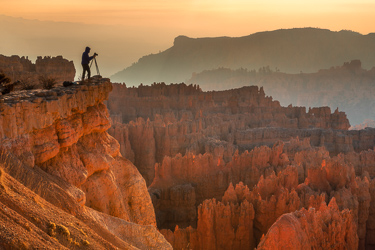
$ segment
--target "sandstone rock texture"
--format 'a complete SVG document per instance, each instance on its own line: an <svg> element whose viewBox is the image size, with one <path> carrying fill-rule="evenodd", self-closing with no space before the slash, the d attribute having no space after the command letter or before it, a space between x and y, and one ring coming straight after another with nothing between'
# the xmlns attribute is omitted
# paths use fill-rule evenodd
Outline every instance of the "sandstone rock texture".
<svg viewBox="0 0 375 250"><path fill-rule="evenodd" d="M179 226L172 233L171 228L161 231L169 242L177 249L183 249L183 245L193 245L192 249L221 249L224 244L217 241L224 239L226 249L240 249L234 239L239 229L237 224L230 220L226 223L217 222L215 216L227 218L228 216L218 215L217 207L235 207L245 203L251 205L252 211L251 222L246 222L253 227L247 231L245 242L250 242L252 247L259 245L260 249L278 249L299 240L294 249L299 249L303 246L309 246L315 249L324 249L331 244L337 245L338 249L372 249L372 214L371 205L373 192L372 185L374 176L363 169L375 155L375 150L330 157L329 152L322 148L313 148L306 138L304 141L294 140L286 144L278 143L271 149L267 147L257 148L260 155L255 155L256 148L252 152L251 157L247 152L237 157L237 163L230 162L224 168L230 169L230 174L226 175L228 180L238 183L235 187L231 183L217 203L215 199L204 198L203 202L196 201L198 214L197 219L197 226L190 227L183 229ZM174 217L175 211L184 212L176 204L178 199L174 196L172 204L170 198L163 195L173 188L167 188L166 181L155 181L149 190L152 194L157 213L167 213L170 219ZM210 179L217 180L211 168L211 176L205 175L206 180L201 182L197 179L190 179L191 185L195 187L195 192L208 183L213 184ZM180 173L186 173L195 172L186 164L182 164L178 167L187 166ZM240 165L239 161L245 165L249 172L236 170ZM163 169L163 177L174 171L170 169ZM217 225L227 232L226 237L217 229ZM163 224L158 221L162 226L171 227L171 222ZM183 182L180 180L179 186L187 186ZM256 177L249 174L257 173L261 175ZM269 154L277 157L267 157L267 149ZM239 177L234 178L235 172L239 173ZM181 196L178 204L183 205ZM157 220L166 218L165 214ZM253 184L255 179L259 179L257 183ZM177 187L173 182L172 187ZM179 224L179 220L174 221ZM306 243L305 238L309 239ZM312 242L315 237L316 241Z"/></svg>
<svg viewBox="0 0 375 250"><path fill-rule="evenodd" d="M323 202L318 209L312 208L307 210L303 208L295 212L282 215L272 226L265 237L262 240L257 249L343 249L357 249L358 245L358 238L356 234L356 228L350 211L347 209L340 211L334 199L332 199L328 206Z"/></svg>
<svg viewBox="0 0 375 250"><path fill-rule="evenodd" d="M141 86L137 88L129 88L121 84L114 84L114 90L110 95L107 105L112 116L113 124L109 132L113 136L120 142L120 152L135 164L146 180L147 185L150 185L154 177L154 163L162 163L164 156L174 157L178 152L183 155L190 151L196 155L208 152L220 144L232 144L234 149L226 153L225 160L230 159L236 147L241 151L249 150L262 145L272 146L278 140L286 141L294 137L305 138L310 137L312 146L324 146L333 154L371 149L375 139L375 130L371 129L367 132L347 131L350 126L345 114L337 110L333 112L328 107L314 108L308 110L304 107L282 107L279 103L266 96L262 88L254 86L239 89L223 91L203 92L197 86L181 84L166 85L162 84L155 84L151 86Z"/></svg>
<svg viewBox="0 0 375 250"><path fill-rule="evenodd" d="M309 127L331 129L348 129L350 126L345 114L337 110L332 114L330 107L315 108L309 109L307 113L305 107L282 107L278 101L274 101L272 97L266 96L262 87L252 86L223 91L216 91L204 92L196 85L175 84L169 85L155 83L151 86L140 86L137 88L128 88L123 84L116 84L108 102L108 107L112 114L121 114L123 122L134 121L137 117L148 118L153 120L157 114L163 116L168 115L172 112L178 120L187 116L183 111L190 111L193 117L206 116L209 114L225 114L229 115L247 113L244 126L251 128L257 127L276 126L290 128L307 128Z"/></svg>
<svg viewBox="0 0 375 250"><path fill-rule="evenodd" d="M11 78L12 82L19 81L23 81L38 82L39 76L48 77L55 79L60 83L64 81L74 81L75 73L76 73L73 61L69 61L61 56L53 57L38 57L35 63L32 63L29 59L24 57L14 56L8 57L0 54L0 70L9 77Z"/></svg>
<svg viewBox="0 0 375 250"><path fill-rule="evenodd" d="M112 89L109 79L93 78L93 83L86 85L73 85L67 88L59 87L49 90L16 91L0 97L0 139L2 164L1 171L5 181L1 186L10 192L2 193L0 201L3 205L1 211L12 213L12 217L6 216L7 226L22 221L15 232L33 231L45 238L47 248L76 248L80 246L87 246L97 249L119 248L124 249L171 249L170 245L157 230L154 210L147 190L145 181L131 162L121 156L119 143L106 132L111 126L108 111L104 103ZM12 228L0 233L1 241L4 247L22 248L24 246L34 248L44 239L39 237L29 242L25 238L11 237ZM21 190L17 195L13 195L15 188ZM50 211L38 211L48 207L52 207Z"/></svg>
<svg viewBox="0 0 375 250"><path fill-rule="evenodd" d="M253 228L254 210L252 204L246 201L239 203L224 204L213 199L211 200L207 200L199 206L198 211L199 217L197 230L190 227L185 229L181 229L177 226L174 232L166 229L162 229L161 232L172 245L174 249L253 249L255 246L255 241L253 238Z"/></svg>
<svg viewBox="0 0 375 250"><path fill-rule="evenodd" d="M373 213L371 209L375 171L375 130L371 128L360 130L347 130L350 126L345 113L325 107L307 109L303 107L283 107L271 97L266 97L263 89L254 86L224 91L202 92L198 86L179 84L168 85L160 84L131 88L118 84L107 102L113 123L108 132L120 142L120 152L135 164L146 180L155 210L158 228L175 249L252 249L256 247L267 247L264 242L265 237L281 217L291 232L289 242L300 235L303 230L306 237L321 237L315 242L305 242L303 236L301 245L319 249L333 243L340 249L371 249L373 242ZM279 241L283 239L274 233L267 238ZM300 215L309 218L300 221ZM268 245L270 250L277 246Z"/></svg>

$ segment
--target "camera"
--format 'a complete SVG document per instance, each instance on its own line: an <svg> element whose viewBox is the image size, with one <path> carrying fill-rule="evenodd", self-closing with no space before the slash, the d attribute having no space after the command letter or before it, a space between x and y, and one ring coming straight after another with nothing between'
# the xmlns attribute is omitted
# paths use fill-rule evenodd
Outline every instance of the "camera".
<svg viewBox="0 0 375 250"><path fill-rule="evenodd" d="M95 51L94 56L98 56L98 55Z"/></svg>

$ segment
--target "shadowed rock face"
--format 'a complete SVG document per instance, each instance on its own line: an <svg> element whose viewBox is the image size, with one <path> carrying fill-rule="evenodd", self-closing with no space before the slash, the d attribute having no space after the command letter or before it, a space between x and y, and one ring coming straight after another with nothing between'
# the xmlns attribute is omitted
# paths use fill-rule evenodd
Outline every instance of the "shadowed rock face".
<svg viewBox="0 0 375 250"><path fill-rule="evenodd" d="M136 85L140 83L151 83L155 81L175 82L187 79L199 73L219 68L239 69L239 71L258 69L263 73L279 69L284 72L294 73L307 72L315 72L322 68L328 68L334 65L338 65L349 59L361 59L365 69L370 69L375 64L374 51L375 38L373 34L363 35L355 32L343 30L339 32L313 28L295 28L255 33L251 35L242 37L191 38L184 36L179 36L175 38L173 46L162 52L145 56L139 59L137 63L112 76L113 81L132 83ZM214 76L217 81L221 81L225 75L220 72ZM221 86L216 83L212 89L217 89ZM244 82L241 86L248 84L250 82ZM236 84L236 80L228 84Z"/></svg>
<svg viewBox="0 0 375 250"><path fill-rule="evenodd" d="M26 223L32 223L45 234L48 242L53 234L52 230L56 230L57 234L62 230L62 235L55 244L69 248L76 248L73 235L64 239L64 227L73 234L74 228L68 222L81 224L84 231L91 230L87 241L91 243L93 248L105 249L116 247L123 249L146 248L170 248L170 246L157 231L154 210L144 180L132 163L121 156L119 143L106 132L110 126L109 114L106 107L103 103L112 89L112 84L106 79L94 79L91 85L74 85L67 88L61 87L50 90L38 90L15 92L0 97L0 143L2 151L2 170L6 179L4 188L19 188L23 185L27 188L21 193L42 200L41 207L54 205L50 215L41 213L40 208L31 206L28 198L26 207L17 207L11 193L0 196L0 201L5 204L1 211L14 210L17 214L13 221L22 218ZM2 247L23 247L19 241L15 243L9 240L5 232L0 234ZM36 247L39 240L31 241L30 246ZM61 226L48 226L49 221ZM56 245L47 245L56 249ZM33 214L31 219L29 213ZM11 225L12 221L7 221Z"/></svg>
<svg viewBox="0 0 375 250"><path fill-rule="evenodd" d="M237 147L240 151L250 150L259 145L267 145L272 146L275 141L280 140L286 141L293 137L311 137L311 143L316 146L325 145L333 154L365 148L368 149L368 145L357 144L359 133L356 137L348 134L349 124L345 114L336 110L332 113L329 107L313 108L308 111L303 107L281 107L279 103L266 96L262 88L254 86L225 91L211 92L203 92L196 86L181 84L172 85L158 84L136 88L128 88L123 85L115 84L107 104L114 121L109 133L119 141L121 153L135 164L146 180L147 185L150 185L154 177L154 164L162 162L164 156L174 157L178 153L183 155L187 152L191 152L197 155L209 152L220 145L230 144L234 148L226 152L225 160L229 160ZM373 133L369 139L373 139Z"/></svg>
<svg viewBox="0 0 375 250"><path fill-rule="evenodd" d="M309 107L315 107L328 106L332 109L336 109L337 107L345 112L352 126L363 123L363 125L371 126L371 120L375 120L375 111L369 107L375 106L375 102L373 95L375 88L374 83L375 69L372 65L366 69L361 67L361 61L357 60L352 60L351 62L347 62L340 66L341 62L323 67L313 73L299 72L295 74L282 73L284 69L279 72L269 71L265 73L260 70L258 72L241 69L236 70L227 68L222 68L204 71L194 75L188 82L192 82L199 85L203 90L221 90L226 89L230 86L234 88L250 85L263 86L266 93L276 99L283 105L288 105L291 103L295 105ZM365 120L370 118L370 122Z"/></svg>
<svg viewBox="0 0 375 250"><path fill-rule="evenodd" d="M292 213L294 217L281 219L291 232L289 240L301 240L301 246L324 246L325 239L337 235L336 241L330 242L348 248L358 245L361 250L366 246L371 247L372 213L370 206L372 194L371 187L372 180L375 176L374 161L375 129L348 131L349 124L344 113L336 110L332 113L328 107L306 109L302 107L282 107L270 97L266 97L262 89L252 87L216 92L203 92L196 86L155 84L149 87L127 88L123 85L115 85L117 90L110 98L108 105L114 123L108 132L120 142L120 152L134 162L148 183L159 229L175 249L251 249L259 245L280 217ZM319 224L323 217L327 227L313 232L305 232L305 236L298 237L302 231ZM305 242L305 237L318 237L322 237L316 242ZM283 238L272 233L274 240ZM309 216L301 222L298 216ZM345 233L335 234L342 229ZM259 247L268 247L263 243Z"/></svg>
<svg viewBox="0 0 375 250"><path fill-rule="evenodd" d="M58 83L62 83L64 81L74 81L76 71L74 66L73 61L69 61L61 56L53 57L38 57L34 65L28 58L16 56L7 57L7 56L0 55L0 68L2 72L6 75L11 78L12 82L19 81L28 81L37 83L39 76L49 77L55 79Z"/></svg>

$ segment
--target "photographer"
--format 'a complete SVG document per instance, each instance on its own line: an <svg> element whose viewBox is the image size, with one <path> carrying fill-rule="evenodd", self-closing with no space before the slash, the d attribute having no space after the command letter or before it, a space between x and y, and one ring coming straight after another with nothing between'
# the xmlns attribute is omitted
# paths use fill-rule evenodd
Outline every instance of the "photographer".
<svg viewBox="0 0 375 250"><path fill-rule="evenodd" d="M82 55L82 59L81 63L83 68L82 81L84 81L85 75L87 70L88 75L88 79L90 79L91 75L90 67L89 66L89 62L97 56L97 55L95 52L94 55L90 57L89 54L89 53L91 49L90 47L86 47L85 51Z"/></svg>

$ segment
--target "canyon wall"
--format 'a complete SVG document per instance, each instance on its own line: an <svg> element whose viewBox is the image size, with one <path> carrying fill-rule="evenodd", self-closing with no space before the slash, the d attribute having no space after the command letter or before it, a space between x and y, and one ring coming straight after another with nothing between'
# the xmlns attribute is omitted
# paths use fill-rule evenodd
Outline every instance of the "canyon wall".
<svg viewBox="0 0 375 250"><path fill-rule="evenodd" d="M288 227L296 229L294 236L303 231L306 237L320 237L317 242L308 242L310 247L325 246L332 235L337 235L337 240L330 242L350 249L354 246L364 249L372 247L372 210L369 209L372 195L371 184L374 177L374 163L375 129L368 128L363 130L349 131L350 126L345 114L337 109L332 113L329 107L310 108L289 106L283 107L264 93L263 89L255 86L223 91L203 92L198 86L181 84L166 85L162 83L132 88L117 84L107 103L113 123L108 132L120 142L120 153L133 162L146 180L155 210L158 228L175 249L246 249L258 246L265 249L275 247L262 242L266 239L281 239L271 229L278 220L294 222ZM312 224L323 226L319 221L324 218L328 229L306 231ZM308 216L307 220L299 221L297 216ZM343 235L337 232L343 227ZM272 231L271 236L265 236ZM348 234L348 238L341 237Z"/></svg>
<svg viewBox="0 0 375 250"><path fill-rule="evenodd" d="M7 221L10 230L0 231L0 246L20 248L24 245L35 248L42 239L21 242L21 238L17 237L13 241L8 235L16 233L23 234L28 230L39 234L54 248L88 246L99 249L122 248L120 249L171 248L156 228L155 214L145 181L131 162L121 156L119 143L106 132L111 126L108 111L104 103L112 89L109 79L93 78L94 83L87 85L73 85L67 88L59 87L48 90L15 91L0 97L1 187L7 191L0 195L1 212L11 211L12 216ZM15 231L11 229L19 220L30 227L22 226ZM42 210L50 206L48 212ZM18 204L17 199L23 201Z"/></svg>
<svg viewBox="0 0 375 250"><path fill-rule="evenodd" d="M291 103L295 105L309 107L315 107L328 106L332 109L338 108L346 112L351 125L354 126L363 123L366 119L375 120L375 111L369 107L375 106L375 102L373 95L375 88L374 80L375 78L375 67L363 68L360 60L352 60L352 61L338 64L328 65L310 73L303 72L292 74L285 73L284 69L273 69L267 68L266 72L260 68L259 70L250 68L246 69L240 68L219 68L211 70L206 70L200 73L195 74L186 82L197 84L204 90L220 90L227 89L229 85L233 88L237 88L248 85L252 85L263 86L267 94L278 100L283 105L288 105Z"/></svg>
<svg viewBox="0 0 375 250"><path fill-rule="evenodd" d="M197 86L181 84L167 85L162 83L149 86L141 86L137 88L129 88L121 84L115 84L107 104L114 123L108 132L120 142L121 153L135 164L149 185L154 177L154 164L162 162L164 156L174 156L179 153L183 155L189 151L195 154L204 153L211 148L213 144L231 144L242 151L249 150L260 145L271 145L278 140L288 140L292 137L315 137L310 141L315 145L326 145L332 153L355 150L368 145L359 145L354 137L345 133L350 126L345 114L337 110L333 112L327 107L309 109L307 112L305 107L281 107L279 103L266 96L262 88L254 86L231 90L212 92L202 92ZM228 153L228 158L235 150Z"/></svg>
<svg viewBox="0 0 375 250"><path fill-rule="evenodd" d="M61 56L53 57L38 57L35 63L32 63L28 58L16 56L7 57L7 56L0 55L0 72L2 72L10 78L12 82L18 81L29 82L39 82L39 76L41 76L55 79L58 83L62 83L64 81L74 81L76 71L74 66L73 61L69 61Z"/></svg>
<svg viewBox="0 0 375 250"><path fill-rule="evenodd" d="M274 101L272 97L266 96L263 89L256 86L252 86L222 91L218 91L202 92L198 86L181 84L167 85L163 83L155 83L151 86L141 86L137 88L128 88L123 84L114 84L114 89L107 104L111 114L122 115L122 122L127 123L141 117L146 120L147 119L154 120L157 115L167 116L179 120L187 116L186 111L190 113L189 115L196 118L209 116L215 114L232 115L239 114L237 120L246 119L244 126L251 128L257 127L276 126L288 128L307 128L311 127L329 129L340 129L344 130L348 129L350 125L344 112L339 112L337 109L333 114L329 107L317 108L310 108L307 113L305 107L294 107L291 105L287 107L282 107L278 101Z"/></svg>

